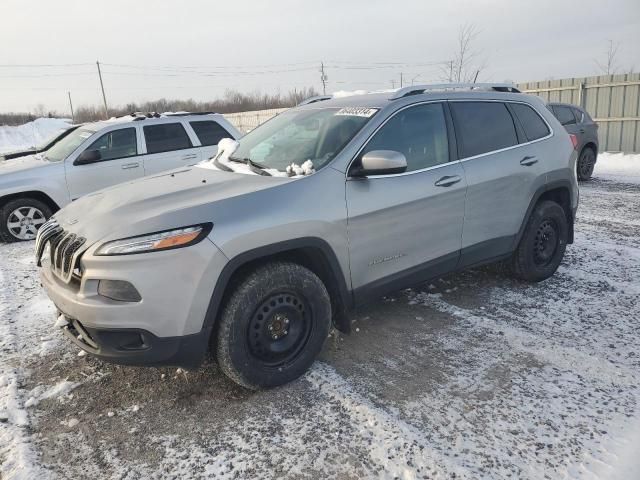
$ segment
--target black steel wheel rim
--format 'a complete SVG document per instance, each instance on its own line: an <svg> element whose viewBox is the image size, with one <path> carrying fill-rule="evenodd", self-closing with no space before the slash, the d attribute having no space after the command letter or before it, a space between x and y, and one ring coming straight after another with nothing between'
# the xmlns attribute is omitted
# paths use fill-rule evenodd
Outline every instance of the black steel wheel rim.
<svg viewBox="0 0 640 480"><path fill-rule="evenodd" d="M579 165L580 172L582 177L587 177L591 175L594 167L594 155L591 150L586 150L582 155L580 160Z"/></svg>
<svg viewBox="0 0 640 480"><path fill-rule="evenodd" d="M254 312L248 326L247 338L250 355L267 366L276 367L288 364L297 358L304 348L310 336L312 329L312 313L307 302L299 295L293 292L282 291L271 295L264 300Z"/></svg>
<svg viewBox="0 0 640 480"><path fill-rule="evenodd" d="M534 247L534 260L536 265L543 266L549 264L553 258L558 247L559 237L558 228L555 222L549 219L545 219L539 226L535 234Z"/></svg>

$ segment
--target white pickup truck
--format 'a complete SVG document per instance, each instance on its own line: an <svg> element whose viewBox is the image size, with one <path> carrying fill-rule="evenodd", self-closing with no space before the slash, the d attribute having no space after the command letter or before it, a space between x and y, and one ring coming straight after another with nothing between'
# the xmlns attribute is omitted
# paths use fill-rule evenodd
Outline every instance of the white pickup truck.
<svg viewBox="0 0 640 480"><path fill-rule="evenodd" d="M179 113L175 114L152 115L134 114L105 121L82 125L48 150L42 153L0 162L0 240L7 242L31 240L35 238L38 229L55 211L81 196L109 186L167 170L195 164L214 155L219 141L226 137L236 139L243 135L221 115L212 113Z"/></svg>

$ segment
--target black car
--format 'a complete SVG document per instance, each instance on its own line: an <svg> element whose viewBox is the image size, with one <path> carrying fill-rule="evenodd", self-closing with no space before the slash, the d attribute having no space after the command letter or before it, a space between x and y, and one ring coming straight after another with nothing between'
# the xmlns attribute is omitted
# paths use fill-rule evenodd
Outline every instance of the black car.
<svg viewBox="0 0 640 480"><path fill-rule="evenodd" d="M578 180L585 181L591 178L597 158L598 150L598 125L591 117L587 111L580 107L571 104L559 103L549 103L548 106L554 115L570 134L574 134L578 142L576 149L579 153L577 165L577 172Z"/></svg>
<svg viewBox="0 0 640 480"><path fill-rule="evenodd" d="M38 146L26 148L24 149L6 153L0 155L0 161L5 160L13 159L46 151L79 127L81 125L73 125L68 128L49 138L43 143Z"/></svg>

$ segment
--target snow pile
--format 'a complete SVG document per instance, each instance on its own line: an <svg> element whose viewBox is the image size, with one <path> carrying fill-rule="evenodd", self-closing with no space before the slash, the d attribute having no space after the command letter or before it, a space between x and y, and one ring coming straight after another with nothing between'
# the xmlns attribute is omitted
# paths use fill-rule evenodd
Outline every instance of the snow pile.
<svg viewBox="0 0 640 480"><path fill-rule="evenodd" d="M69 127L70 123L69 119L47 118L39 118L35 120L19 126L0 126L0 153L4 153L25 148L34 147L40 144Z"/></svg>
<svg viewBox="0 0 640 480"><path fill-rule="evenodd" d="M609 153L605 152L598 155L593 175L595 178L625 183L640 184L640 154Z"/></svg>
<svg viewBox="0 0 640 480"><path fill-rule="evenodd" d="M59 398L61 402L63 399L68 398L72 390L79 386L79 383L72 382L65 380L53 386L49 387L41 385L35 388L30 392L30 396L24 405L28 408L36 405L43 400L54 398Z"/></svg>

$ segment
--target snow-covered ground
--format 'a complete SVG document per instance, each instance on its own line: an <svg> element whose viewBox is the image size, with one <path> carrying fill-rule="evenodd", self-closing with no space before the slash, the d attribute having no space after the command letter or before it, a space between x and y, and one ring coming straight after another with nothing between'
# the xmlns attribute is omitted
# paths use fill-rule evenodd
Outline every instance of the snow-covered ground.
<svg viewBox="0 0 640 480"><path fill-rule="evenodd" d="M23 148L38 146L45 141L68 127L70 123L70 119L46 118L38 118L38 119L19 126L0 126L0 154Z"/></svg>
<svg viewBox="0 0 640 480"><path fill-rule="evenodd" d="M640 163L621 155L602 155L593 181L582 185L575 244L568 247L564 263L552 279L536 285L514 282L495 267L466 272L389 296L355 314L352 336L332 334L320 359L304 378L278 389L249 393L227 380L213 363L191 372L174 369L119 367L80 355L54 330L54 310L38 285L31 244L0 246L0 479L63 478L373 478L392 479L445 478L602 479L627 480L640 478L640 194Z"/></svg>

